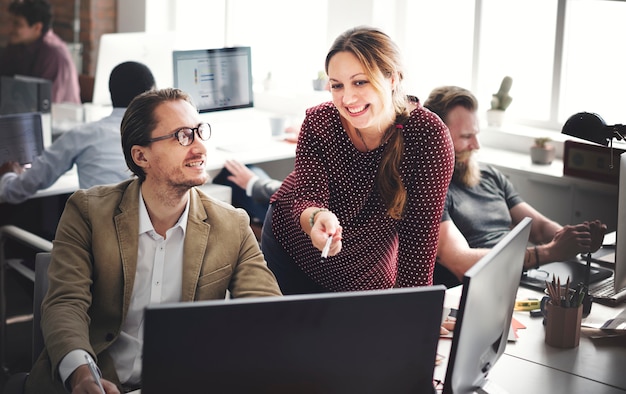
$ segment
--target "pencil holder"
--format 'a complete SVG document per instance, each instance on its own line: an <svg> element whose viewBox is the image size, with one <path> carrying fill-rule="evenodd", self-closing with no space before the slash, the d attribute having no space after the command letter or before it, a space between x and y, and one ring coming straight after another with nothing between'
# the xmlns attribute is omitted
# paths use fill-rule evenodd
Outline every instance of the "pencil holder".
<svg viewBox="0 0 626 394"><path fill-rule="evenodd" d="M563 307L553 305L549 300L545 305L546 318L545 335L545 343L551 346L562 348L572 348L579 345L582 315L583 309L582 304L577 307Z"/></svg>

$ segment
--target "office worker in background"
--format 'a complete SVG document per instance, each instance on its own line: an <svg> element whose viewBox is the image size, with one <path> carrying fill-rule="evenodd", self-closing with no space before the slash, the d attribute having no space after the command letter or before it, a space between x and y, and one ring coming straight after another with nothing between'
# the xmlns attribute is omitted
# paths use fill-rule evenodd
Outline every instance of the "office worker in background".
<svg viewBox="0 0 626 394"><path fill-rule="evenodd" d="M66 102L80 104L80 89L77 71L66 43L51 30L52 10L47 0L12 0L8 7L11 25L9 35L9 41L0 58L0 75L7 76L22 75L41 78L52 81L52 103L58 103Z"/></svg>
<svg viewBox="0 0 626 394"><path fill-rule="evenodd" d="M126 62L116 66L110 74L109 89L112 102L114 108L109 116L95 122L79 126L64 133L52 144L32 163L32 167L26 171L16 162L7 162L0 166L0 202L19 203L27 199L39 190L49 187L76 163L80 188L85 189L95 185L113 183L129 178L131 174L124 160L120 139L120 124L126 108L134 97L148 90L155 88L154 76L147 66L136 62Z"/></svg>
<svg viewBox="0 0 626 394"><path fill-rule="evenodd" d="M454 174L449 188L440 230L437 266L435 270L435 282L452 286L460 283L463 274L516 225L525 217L533 218L530 239L534 245L526 250L524 268L528 269L550 262L572 259L579 253L594 252L601 246L607 226L596 220L573 225L562 226L546 217L523 200L508 179L499 171L492 166L479 164L474 156L480 147L478 139L479 125L477 114L478 103L474 95L466 89L454 86L445 86L434 89L424 103L425 107L437 114L448 126L453 141L456 159Z"/></svg>
<svg viewBox="0 0 626 394"><path fill-rule="evenodd" d="M232 187L232 205L236 207L243 208L249 215L253 223L262 224L265 218L269 204L270 197L281 185L281 181L271 178L264 170L257 166L247 166L237 160L229 159L224 164L224 169L213 179L213 183L226 185Z"/></svg>
<svg viewBox="0 0 626 394"><path fill-rule="evenodd" d="M332 100L307 110L299 137L294 169L271 199L271 204L263 227L261 245L269 266L277 277L283 293L302 293L361 290L427 285L431 285L437 247L438 228L454 163L452 142L444 124L437 116L422 108L417 98L404 94L402 85L404 74L398 48L386 34L373 28L359 27L348 31L337 38L326 57L325 67L330 81ZM331 240L328 258L322 258L321 254L330 236Z"/></svg>
<svg viewBox="0 0 626 394"><path fill-rule="evenodd" d="M207 196L194 187L204 184L208 177L205 167L207 150L204 143L211 135L210 126L202 121L189 96L179 89L151 90L137 97L128 107L121 124L122 145L126 163L137 177L114 185L106 185L78 191L70 197L57 228L49 271L49 289L42 305L42 327L46 348L33 367L26 383L27 392L64 393L66 387L74 392L96 393L98 388L85 363L85 354L97 360L107 394L140 387L143 310L149 303L184 302L225 298L228 289L233 297L281 296L276 279L268 268L244 211Z"/></svg>
<svg viewBox="0 0 626 394"><path fill-rule="evenodd" d="M224 163L224 167L216 177L211 182L232 187L232 205L245 209L250 216L253 223L262 224L265 218L269 204L270 197L276 192L283 182L272 178L261 168L254 165L246 165L234 159L229 159ZM284 141L287 142L296 143L300 132L300 126L289 126L284 129L285 136Z"/></svg>

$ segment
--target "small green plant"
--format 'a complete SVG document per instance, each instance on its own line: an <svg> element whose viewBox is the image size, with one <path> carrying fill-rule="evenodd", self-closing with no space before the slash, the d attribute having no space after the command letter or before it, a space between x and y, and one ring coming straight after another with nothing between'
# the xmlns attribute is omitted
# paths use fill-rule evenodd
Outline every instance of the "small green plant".
<svg viewBox="0 0 626 394"><path fill-rule="evenodd" d="M321 91L327 90L328 79L326 74L325 71L321 70L319 72L318 70L317 78L312 81L314 90Z"/></svg>
<svg viewBox="0 0 626 394"><path fill-rule="evenodd" d="M511 88L512 82L512 78L508 76L505 76L502 81L499 89L497 93L492 95L491 104L491 109L496 110L500 110L505 111L512 102L512 97L508 94Z"/></svg>
<svg viewBox="0 0 626 394"><path fill-rule="evenodd" d="M553 140L549 137L537 137L539 138L535 138L534 143L535 141L535 146L541 148L546 148L549 142L550 142Z"/></svg>

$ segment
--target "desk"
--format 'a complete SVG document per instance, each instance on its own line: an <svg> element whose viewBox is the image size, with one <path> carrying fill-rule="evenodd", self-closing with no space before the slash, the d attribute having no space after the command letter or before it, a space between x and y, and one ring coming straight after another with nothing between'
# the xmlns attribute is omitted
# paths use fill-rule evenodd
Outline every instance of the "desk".
<svg viewBox="0 0 626 394"><path fill-rule="evenodd" d="M544 329L542 323L542 318L531 318L528 312L514 312L514 317L527 327L519 333L518 341L507 345L505 353L511 356L521 358L537 364L547 366L563 372L582 377L626 390L626 374L623 369L626 364L626 336L593 338L598 334L597 330L584 327L585 324L601 323L616 316L626 305L623 305L613 308L594 302L590 315L584 320L579 346L572 349L560 349L548 346L544 342ZM520 287L517 298L540 298L542 293Z"/></svg>
<svg viewBox="0 0 626 394"><path fill-rule="evenodd" d="M544 344L545 334L541 318L531 318L528 311L514 311L513 317L527 327L518 331L518 340L507 344L504 353L489 373L488 378L494 384L510 393L531 393L548 392L573 394L604 393L622 393L626 391L626 375L623 371L623 367L626 363L626 336L596 339L592 338L597 331L592 329L582 328L579 347L571 349L559 349ZM589 316L582 322L587 324L603 322L619 314L626 305L614 308L595 303ZM444 380L447 366L447 359L451 346L451 340L443 338L439 341L438 353L446 357L440 365L435 368L434 379ZM445 304L448 308L457 306L460 298L461 286L447 290ZM516 298L541 298L543 293L520 287Z"/></svg>

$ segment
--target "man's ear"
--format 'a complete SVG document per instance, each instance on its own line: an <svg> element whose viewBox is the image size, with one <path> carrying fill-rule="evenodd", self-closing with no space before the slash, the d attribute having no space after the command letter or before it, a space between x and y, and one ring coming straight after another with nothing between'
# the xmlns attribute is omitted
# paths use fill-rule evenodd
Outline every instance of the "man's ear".
<svg viewBox="0 0 626 394"><path fill-rule="evenodd" d="M39 37L41 37L43 30L43 22L36 22L31 26L34 32L36 32Z"/></svg>
<svg viewBox="0 0 626 394"><path fill-rule="evenodd" d="M142 168L146 168L149 167L148 159L145 150L148 148L138 145L134 145L131 149L131 156L136 165L137 165Z"/></svg>

